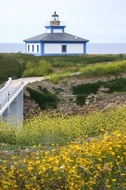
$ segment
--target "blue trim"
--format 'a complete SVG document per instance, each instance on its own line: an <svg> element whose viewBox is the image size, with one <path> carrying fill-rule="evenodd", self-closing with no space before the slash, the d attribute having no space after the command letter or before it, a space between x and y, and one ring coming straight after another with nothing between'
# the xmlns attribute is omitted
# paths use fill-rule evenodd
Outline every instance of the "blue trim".
<svg viewBox="0 0 126 190"><path fill-rule="evenodd" d="M42 56L41 55L40 53L28 52L26 54L38 56Z"/></svg>
<svg viewBox="0 0 126 190"><path fill-rule="evenodd" d="M45 54L42 56L61 56L74 55L85 55L82 53L53 53L51 54Z"/></svg>
<svg viewBox="0 0 126 190"><path fill-rule="evenodd" d="M87 42L81 41L43 41L41 42L48 43L53 43L51 44L55 43L54 44L56 43L65 44L63 43L67 44L65 43L70 44L83 44Z"/></svg>
<svg viewBox="0 0 126 190"><path fill-rule="evenodd" d="M86 54L86 41L83 45L83 54Z"/></svg>
<svg viewBox="0 0 126 190"><path fill-rule="evenodd" d="M45 53L44 48L44 43L42 43L40 44L41 48L41 55L44 55L44 51Z"/></svg>
<svg viewBox="0 0 126 190"><path fill-rule="evenodd" d="M67 26L45 26L45 28L50 29L50 28L59 29L65 28Z"/></svg>
<svg viewBox="0 0 126 190"><path fill-rule="evenodd" d="M47 41L43 42L45 41L41 42L36 42L39 43L40 43L40 53L28 52L27 51L27 45L28 44L34 44L32 43L37 44L33 42L28 43L30 42L26 43L25 46L26 48L25 49L26 51L24 51L28 54L31 54L37 56L56 56L71 55L85 55L86 53L86 42L76 42L78 41L74 42L76 41L71 42L65 41L67 42L59 41L60 42L54 41L56 42L52 41L54 42L50 41L46 42ZM61 53L49 53L49 54L47 53L46 55L45 50L44 44L47 44L45 43L57 44L55 43L60 43L61 45L62 47L62 45L73 44L82 44L83 46L83 53L69 53L65 52Z"/></svg>
<svg viewBox="0 0 126 190"><path fill-rule="evenodd" d="M51 33L53 33L54 29L62 29L62 33L64 33L64 28L67 26L45 26L46 29L50 29Z"/></svg>

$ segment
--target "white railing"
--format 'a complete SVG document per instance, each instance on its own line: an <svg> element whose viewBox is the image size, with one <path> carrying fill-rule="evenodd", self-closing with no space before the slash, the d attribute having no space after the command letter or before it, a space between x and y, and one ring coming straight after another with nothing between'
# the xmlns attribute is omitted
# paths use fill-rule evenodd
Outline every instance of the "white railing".
<svg viewBox="0 0 126 190"><path fill-rule="evenodd" d="M1 84L0 85L0 91L6 84L6 82L5 82Z"/></svg>
<svg viewBox="0 0 126 190"><path fill-rule="evenodd" d="M10 83L12 79L10 76L8 79L9 80L5 82L0 85L0 91L1 91L7 87Z"/></svg>
<svg viewBox="0 0 126 190"><path fill-rule="evenodd" d="M7 95L7 96L0 105L0 110L4 109L3 108L12 98L18 91L21 87L22 87L23 83L21 83L11 92L9 92L11 93Z"/></svg>

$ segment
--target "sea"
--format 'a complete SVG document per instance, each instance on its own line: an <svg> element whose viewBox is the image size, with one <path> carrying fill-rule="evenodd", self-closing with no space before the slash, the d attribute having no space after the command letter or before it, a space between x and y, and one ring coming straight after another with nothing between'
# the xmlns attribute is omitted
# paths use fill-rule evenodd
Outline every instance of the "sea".
<svg viewBox="0 0 126 190"><path fill-rule="evenodd" d="M126 43L87 43L87 54L126 54ZM25 43L0 43L0 53L25 53Z"/></svg>

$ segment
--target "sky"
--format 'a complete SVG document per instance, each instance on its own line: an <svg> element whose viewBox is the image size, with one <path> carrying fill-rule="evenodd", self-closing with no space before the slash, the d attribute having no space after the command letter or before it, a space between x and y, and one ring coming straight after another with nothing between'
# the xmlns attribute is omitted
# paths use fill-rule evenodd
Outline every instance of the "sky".
<svg viewBox="0 0 126 190"><path fill-rule="evenodd" d="M22 43L26 39L46 32L45 27L45 23L52 19L52 15L55 10L59 17L59 21L64 21L66 26L65 32L87 39L92 43L126 43L126 0L0 0L0 43Z"/></svg>

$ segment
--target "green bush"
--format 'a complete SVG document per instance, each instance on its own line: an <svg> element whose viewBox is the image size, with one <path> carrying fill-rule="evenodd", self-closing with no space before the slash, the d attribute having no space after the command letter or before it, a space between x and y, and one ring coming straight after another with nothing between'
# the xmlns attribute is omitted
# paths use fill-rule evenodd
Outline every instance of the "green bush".
<svg viewBox="0 0 126 190"><path fill-rule="evenodd" d="M29 60L25 66L25 69L23 73L23 76L27 77L30 76L44 76L49 74L50 72L51 74L52 69L51 71L52 67L51 64L45 61L41 60L40 61L36 63L37 62L30 61Z"/></svg>
<svg viewBox="0 0 126 190"><path fill-rule="evenodd" d="M93 93L97 93L98 89L100 86L102 82L98 82L100 81L94 83L90 83L82 84L77 86L73 86L73 93L77 95L78 94L88 94L86 95Z"/></svg>
<svg viewBox="0 0 126 190"><path fill-rule="evenodd" d="M6 130L2 129L4 130L0 130L0 143L14 144L16 143L16 135L14 131L12 130Z"/></svg>
<svg viewBox="0 0 126 190"><path fill-rule="evenodd" d="M31 99L35 100L35 101L39 106L42 110L43 110L49 107L54 108L58 107L57 106L58 100L58 98L55 93L49 92L44 89L41 88L41 92L38 91L30 88L28 86L27 89L30 94ZM39 88L40 90L40 87Z"/></svg>
<svg viewBox="0 0 126 190"><path fill-rule="evenodd" d="M85 104L85 100L87 96L88 95L77 95L76 104L80 106L83 106Z"/></svg>
<svg viewBox="0 0 126 190"><path fill-rule="evenodd" d="M116 78L116 79L109 81L105 83L104 82L104 87L110 88L109 89L108 93L109 91L109 93L118 92L126 92L126 78Z"/></svg>
<svg viewBox="0 0 126 190"><path fill-rule="evenodd" d="M126 78L115 78L115 79L108 81L100 81L93 83L91 83L81 84L77 86L73 86L73 93L77 95L76 103L81 106L85 104L85 100L88 95L92 94L96 94L98 90L100 87L101 86L102 86L109 89L108 92L108 93L119 92L126 92Z"/></svg>
<svg viewBox="0 0 126 190"><path fill-rule="evenodd" d="M19 78L21 74L21 69L19 64L18 61L10 57L5 57L4 54L1 54L0 59L0 84L8 80L9 77L12 77L14 79Z"/></svg>

